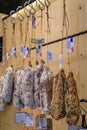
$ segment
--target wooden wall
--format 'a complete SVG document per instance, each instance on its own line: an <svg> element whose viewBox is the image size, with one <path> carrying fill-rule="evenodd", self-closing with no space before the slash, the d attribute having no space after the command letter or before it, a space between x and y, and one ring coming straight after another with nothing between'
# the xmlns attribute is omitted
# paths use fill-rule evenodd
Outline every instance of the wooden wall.
<svg viewBox="0 0 87 130"><path fill-rule="evenodd" d="M83 98L87 99L87 34L74 38L75 47L74 52L69 55L70 57L70 68L74 73L75 79L76 79L79 96L79 98ZM50 34L48 34L48 41L47 38L47 31L46 12L46 8L43 12L43 22L42 33L42 37L45 38L45 42L47 42L55 40L62 37L63 21L63 0L57 0L51 4L49 8L49 12L50 20L49 18L50 30ZM66 0L66 8L69 20L69 35L83 31L87 29L87 0ZM25 62L23 59L20 55L20 45L22 44L26 44L24 43L25 39L25 33L26 35L25 28L27 22L27 18L25 18L23 22L23 38L21 43L20 40L20 29L19 24L20 26L20 21L18 20L16 20L16 33L15 38L17 50L17 58L13 57L10 57L6 63L1 63L0 66L0 75L2 75L7 67L12 64L14 65L14 69L15 69L19 66L23 66L23 64L25 68L28 64L29 59L25 59ZM14 107L12 106L7 106L5 112L0 112L0 130L23 130L24 128L24 126L23 125L19 125L15 123L15 113L16 111ZM52 63L48 63L49 67L54 73L55 74L57 73L59 69L58 60L58 56L61 52L61 42L52 45L48 46L48 49L51 49L53 52L53 61ZM10 18L6 20L7 25L6 34L6 43L3 44L6 45L6 52L10 52L12 45L12 25L11 20ZM67 125L65 117L64 119L57 121L53 120L53 130L67 130ZM66 49L66 41L64 41L63 44L63 67L65 70L66 74L69 72L68 57ZM36 23L35 36L36 38L40 38L41 37L40 30L41 29L40 24L40 18L37 16L40 16L40 12L39 10L36 14ZM29 26L29 41L27 41L27 45L34 46L36 45L32 44L29 42L31 37L32 37L31 32L31 19L30 17ZM31 61L33 65L34 68L35 66L35 61L36 59L35 50L32 50L31 55ZM42 52L43 52L42 56L44 60L46 60L46 56L47 46L42 48ZM39 111L36 110L34 111L27 109L26 110L22 110L22 111L26 111L30 113L34 112L34 118L36 115ZM83 106L87 109L87 105ZM65 35L65 30L64 32L64 37ZM1 26L1 22L0 24ZM1 33L1 29L0 31Z"/></svg>

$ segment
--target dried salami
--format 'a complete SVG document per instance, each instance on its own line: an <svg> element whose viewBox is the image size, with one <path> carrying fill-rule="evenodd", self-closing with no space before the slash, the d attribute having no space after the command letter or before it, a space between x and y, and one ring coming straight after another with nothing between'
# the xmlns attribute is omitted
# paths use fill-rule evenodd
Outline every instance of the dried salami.
<svg viewBox="0 0 87 130"><path fill-rule="evenodd" d="M11 103L13 94L14 80L13 69L14 68L11 67L7 68L4 76L3 87L3 92L2 93L3 97L3 101L6 103Z"/></svg>
<svg viewBox="0 0 87 130"><path fill-rule="evenodd" d="M4 111L6 106L6 104L3 100L2 89L3 91L3 84L4 76L1 76L0 79L0 111Z"/></svg>
<svg viewBox="0 0 87 130"><path fill-rule="evenodd" d="M52 98L52 94L53 80L54 76L52 71L47 67L45 67L40 80L40 89L41 103L42 109L45 114L50 114L51 102Z"/></svg>
<svg viewBox="0 0 87 130"><path fill-rule="evenodd" d="M66 120L69 125L76 125L78 123L80 114L80 108L78 95L76 85L77 87L76 82L75 80L72 72L70 72L67 79L68 86L66 94Z"/></svg>
<svg viewBox="0 0 87 130"><path fill-rule="evenodd" d="M66 78L65 73L63 69L62 68L56 76L55 76L54 80L53 91L53 95L51 105L51 115L54 119L58 120L64 118L66 114L65 105L65 88Z"/></svg>

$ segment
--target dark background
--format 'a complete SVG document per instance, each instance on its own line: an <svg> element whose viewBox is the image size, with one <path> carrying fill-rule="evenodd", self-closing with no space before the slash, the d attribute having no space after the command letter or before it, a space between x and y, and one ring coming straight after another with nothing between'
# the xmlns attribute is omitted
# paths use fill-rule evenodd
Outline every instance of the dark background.
<svg viewBox="0 0 87 130"><path fill-rule="evenodd" d="M27 0L0 0L0 13L9 14L11 10L17 10L15 9L19 6L23 6L24 4ZM30 4L31 3L35 1L36 0L31 0Z"/></svg>

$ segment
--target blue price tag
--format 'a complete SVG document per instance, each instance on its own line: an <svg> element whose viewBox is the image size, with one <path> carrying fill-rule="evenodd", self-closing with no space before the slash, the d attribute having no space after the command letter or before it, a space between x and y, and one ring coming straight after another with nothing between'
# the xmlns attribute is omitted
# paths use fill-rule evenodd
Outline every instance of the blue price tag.
<svg viewBox="0 0 87 130"><path fill-rule="evenodd" d="M42 45L38 45L36 48L36 55L38 56L42 56Z"/></svg>
<svg viewBox="0 0 87 130"><path fill-rule="evenodd" d="M53 52L51 50L47 50L47 54L46 58L47 56L47 61L50 62L54 61L53 60Z"/></svg>
<svg viewBox="0 0 87 130"><path fill-rule="evenodd" d="M36 28L35 27L35 24L36 20L35 16L32 16L32 29Z"/></svg>

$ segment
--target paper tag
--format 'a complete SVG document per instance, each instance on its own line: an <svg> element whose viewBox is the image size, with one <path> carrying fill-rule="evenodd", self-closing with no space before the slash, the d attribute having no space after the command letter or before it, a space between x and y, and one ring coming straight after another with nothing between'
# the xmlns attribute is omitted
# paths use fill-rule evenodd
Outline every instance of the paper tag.
<svg viewBox="0 0 87 130"><path fill-rule="evenodd" d="M6 60L8 60L10 56L10 53L6 53Z"/></svg>
<svg viewBox="0 0 87 130"><path fill-rule="evenodd" d="M23 54L24 58L30 57L29 56L29 48L25 46L24 45L24 50Z"/></svg>
<svg viewBox="0 0 87 130"><path fill-rule="evenodd" d="M54 61L53 60L53 52L51 50L47 50L47 54L46 58L47 56L47 61L50 62Z"/></svg>
<svg viewBox="0 0 87 130"><path fill-rule="evenodd" d="M42 45L38 45L36 48L36 55L38 56L42 56Z"/></svg>
<svg viewBox="0 0 87 130"><path fill-rule="evenodd" d="M33 43L40 44L44 43L46 41L43 39L39 39L31 38L31 42Z"/></svg>
<svg viewBox="0 0 87 130"><path fill-rule="evenodd" d="M70 53L74 51L74 40L71 36L71 38L67 39L67 52Z"/></svg>
<svg viewBox="0 0 87 130"><path fill-rule="evenodd" d="M61 53L58 57L59 65L60 70L62 68L63 58L62 60L62 55Z"/></svg>
<svg viewBox="0 0 87 130"><path fill-rule="evenodd" d="M11 54L12 56L16 54L16 48L14 46L11 51Z"/></svg>
<svg viewBox="0 0 87 130"><path fill-rule="evenodd" d="M43 118L38 117L36 121L36 129L39 130L39 129L44 130L42 129L47 130L47 120L44 116Z"/></svg>
<svg viewBox="0 0 87 130"><path fill-rule="evenodd" d="M32 29L36 28L35 27L35 24L36 20L35 16L32 16Z"/></svg>
<svg viewBox="0 0 87 130"><path fill-rule="evenodd" d="M29 126L33 126L33 115L29 114L26 116L26 124L24 125Z"/></svg>
<svg viewBox="0 0 87 130"><path fill-rule="evenodd" d="M23 56L24 54L24 45L21 45L20 50L20 55Z"/></svg>

